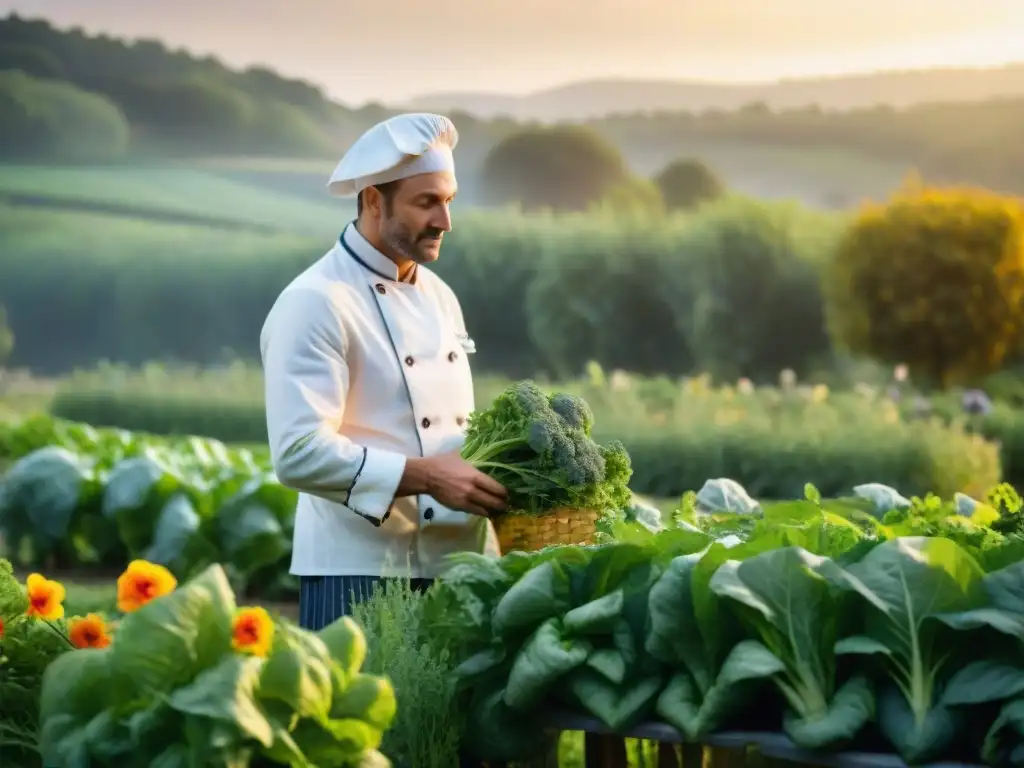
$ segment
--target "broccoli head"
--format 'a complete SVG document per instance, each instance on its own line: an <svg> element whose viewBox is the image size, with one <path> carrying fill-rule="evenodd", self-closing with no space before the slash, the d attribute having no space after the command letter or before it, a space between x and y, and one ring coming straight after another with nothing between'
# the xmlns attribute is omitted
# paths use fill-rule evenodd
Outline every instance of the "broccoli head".
<svg viewBox="0 0 1024 768"><path fill-rule="evenodd" d="M590 436L593 425L593 414L587 402L581 397L565 393L558 393L550 396L550 406L552 411L570 428L582 430L585 435Z"/></svg>
<svg viewBox="0 0 1024 768"><path fill-rule="evenodd" d="M508 490L510 509L538 514L560 507L602 510L611 507L620 508L629 502L630 459L623 446L616 442L602 447L589 436L594 421L590 406L580 397L563 394L549 396L533 382L521 380L501 393L488 408L473 414L470 418L462 454L467 461L499 482Z"/></svg>

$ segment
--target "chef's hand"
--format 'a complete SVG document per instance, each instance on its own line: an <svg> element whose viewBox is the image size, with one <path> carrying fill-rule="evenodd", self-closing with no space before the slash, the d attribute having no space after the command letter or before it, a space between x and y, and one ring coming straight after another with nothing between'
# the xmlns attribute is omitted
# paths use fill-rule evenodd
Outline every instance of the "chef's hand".
<svg viewBox="0 0 1024 768"><path fill-rule="evenodd" d="M422 485L425 492L447 508L485 517L505 510L507 494L506 489L499 483L473 467L456 451L436 456L412 459L407 465L407 473L412 475L410 486Z"/></svg>

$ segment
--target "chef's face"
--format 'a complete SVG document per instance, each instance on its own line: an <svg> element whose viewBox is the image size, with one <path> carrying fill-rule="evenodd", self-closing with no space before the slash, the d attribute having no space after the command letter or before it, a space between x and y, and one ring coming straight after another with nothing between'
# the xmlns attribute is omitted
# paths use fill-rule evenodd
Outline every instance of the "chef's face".
<svg viewBox="0 0 1024 768"><path fill-rule="evenodd" d="M415 263L430 263L438 258L444 233L452 229L450 211L450 206L456 195L457 184L453 175L445 171L414 176L403 180L381 200L379 227L380 237L383 243L399 255Z"/></svg>

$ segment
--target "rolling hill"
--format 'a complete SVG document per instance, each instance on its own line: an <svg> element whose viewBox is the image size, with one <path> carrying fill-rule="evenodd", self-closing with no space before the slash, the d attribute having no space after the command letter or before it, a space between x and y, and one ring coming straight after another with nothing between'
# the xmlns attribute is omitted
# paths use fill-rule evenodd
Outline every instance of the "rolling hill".
<svg viewBox="0 0 1024 768"><path fill-rule="evenodd" d="M931 102L969 102L1024 95L1024 63L997 68L967 68L877 72L827 78L794 79L763 83L727 84L686 81L626 80L597 80L573 83L523 96L510 96L493 93L441 93L424 95L401 105L411 109L442 110L461 110L482 119L506 116L519 120L557 121L598 119L611 114L720 110L735 110L752 103L763 103L774 109L798 108L813 104L828 110L850 110L883 104L896 108Z"/></svg>

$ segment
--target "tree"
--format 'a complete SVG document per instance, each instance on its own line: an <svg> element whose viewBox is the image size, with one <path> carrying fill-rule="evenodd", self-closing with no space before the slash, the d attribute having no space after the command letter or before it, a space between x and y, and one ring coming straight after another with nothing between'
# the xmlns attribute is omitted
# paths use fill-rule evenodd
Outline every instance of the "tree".
<svg viewBox="0 0 1024 768"><path fill-rule="evenodd" d="M654 182L660 190L667 210L688 210L696 207L703 202L717 199L725 193L725 185L706 164L696 159L678 159L669 164L655 177Z"/></svg>
<svg viewBox="0 0 1024 768"><path fill-rule="evenodd" d="M988 191L964 189L947 190L907 187L885 204L870 204L861 210L845 235L825 275L829 327L836 341L855 354L864 354L889 364L905 363L920 379L943 386L971 382L995 371L1020 345L1024 323L1024 215L1018 202Z"/></svg>
<svg viewBox="0 0 1024 768"><path fill-rule="evenodd" d="M8 325L6 311L4 307L0 304L0 368L2 368L13 352L15 337Z"/></svg>
<svg viewBox="0 0 1024 768"><path fill-rule="evenodd" d="M52 52L35 46L25 45L14 43L1 43L0 48L0 71L19 71L35 77L51 79L58 79L64 76L64 71L60 61Z"/></svg>
<svg viewBox="0 0 1024 768"><path fill-rule="evenodd" d="M0 151L0 155L22 159L36 157L94 160L119 155L127 147L130 127L121 111L105 97L81 90L63 81L38 79L17 71L0 71Z"/></svg>
<svg viewBox="0 0 1024 768"><path fill-rule="evenodd" d="M483 163L482 178L490 200L499 204L517 203L527 210L583 211L606 198L607 194L629 180L631 175L619 151L601 135L586 127L570 125L559 125L551 127L537 127L519 131L498 142L488 154Z"/></svg>
<svg viewBox="0 0 1024 768"><path fill-rule="evenodd" d="M782 202L769 203L730 197L708 205L692 218L678 247L686 260L675 270L660 277L664 284L678 283L678 319L699 369L726 380L747 377L757 380L774 380L781 369L791 368L801 374L828 359L831 349L825 326L820 281L820 254L837 236L831 217Z"/></svg>

